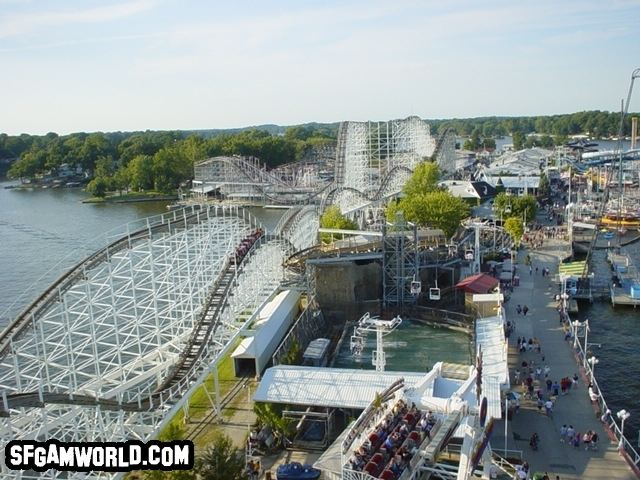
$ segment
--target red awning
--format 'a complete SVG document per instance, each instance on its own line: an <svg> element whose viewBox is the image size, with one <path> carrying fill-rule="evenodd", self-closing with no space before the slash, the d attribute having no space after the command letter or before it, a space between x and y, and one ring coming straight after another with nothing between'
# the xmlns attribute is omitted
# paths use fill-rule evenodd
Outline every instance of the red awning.
<svg viewBox="0 0 640 480"><path fill-rule="evenodd" d="M490 293L498 286L499 282L497 279L489 275L483 274L477 274L466 278L459 282L455 287L462 289L468 293L475 293L479 294Z"/></svg>

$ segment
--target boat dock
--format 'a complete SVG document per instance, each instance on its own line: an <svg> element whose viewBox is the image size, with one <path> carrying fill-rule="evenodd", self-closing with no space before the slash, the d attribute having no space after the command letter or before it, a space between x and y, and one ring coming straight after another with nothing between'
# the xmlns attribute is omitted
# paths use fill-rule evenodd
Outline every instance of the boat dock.
<svg viewBox="0 0 640 480"><path fill-rule="evenodd" d="M640 305L640 277L634 264L628 256L619 254L609 251L607 254L607 259L611 265L614 273L614 281L610 288L610 297L612 306L621 305L629 305L635 307Z"/></svg>

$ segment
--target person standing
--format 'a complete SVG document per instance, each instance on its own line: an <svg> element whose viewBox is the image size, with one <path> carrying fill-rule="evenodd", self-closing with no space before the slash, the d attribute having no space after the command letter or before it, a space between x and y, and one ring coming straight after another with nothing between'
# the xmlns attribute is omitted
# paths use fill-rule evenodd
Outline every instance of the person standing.
<svg viewBox="0 0 640 480"><path fill-rule="evenodd" d="M567 435L567 426L568 425L564 424L563 425L560 429L560 442L563 443L565 442L565 439Z"/></svg>
<svg viewBox="0 0 640 480"><path fill-rule="evenodd" d="M526 305L524 305L522 309L523 315L526 316L529 310L528 306Z"/></svg>

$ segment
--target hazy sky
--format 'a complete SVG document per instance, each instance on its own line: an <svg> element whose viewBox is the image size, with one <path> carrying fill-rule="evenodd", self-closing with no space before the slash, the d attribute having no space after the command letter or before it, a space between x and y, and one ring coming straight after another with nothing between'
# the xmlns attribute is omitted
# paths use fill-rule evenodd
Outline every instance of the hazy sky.
<svg viewBox="0 0 640 480"><path fill-rule="evenodd" d="M427 118L564 113L589 109L616 110L627 90L632 69L640 66L640 1L622 0L533 1L423 0L310 1L68 0L0 0L0 131L9 133L222 128L268 123L291 124L313 121L383 120L415 114ZM640 105L638 92L631 108Z"/></svg>

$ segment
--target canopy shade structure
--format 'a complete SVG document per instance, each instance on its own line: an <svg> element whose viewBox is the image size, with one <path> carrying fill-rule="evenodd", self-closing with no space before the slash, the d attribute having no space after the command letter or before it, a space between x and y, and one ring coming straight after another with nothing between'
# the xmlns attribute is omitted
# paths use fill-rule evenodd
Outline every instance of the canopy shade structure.
<svg viewBox="0 0 640 480"><path fill-rule="evenodd" d="M559 276L572 276L581 277L586 270L585 269L586 261L575 261L577 262L563 263L559 264Z"/></svg>

